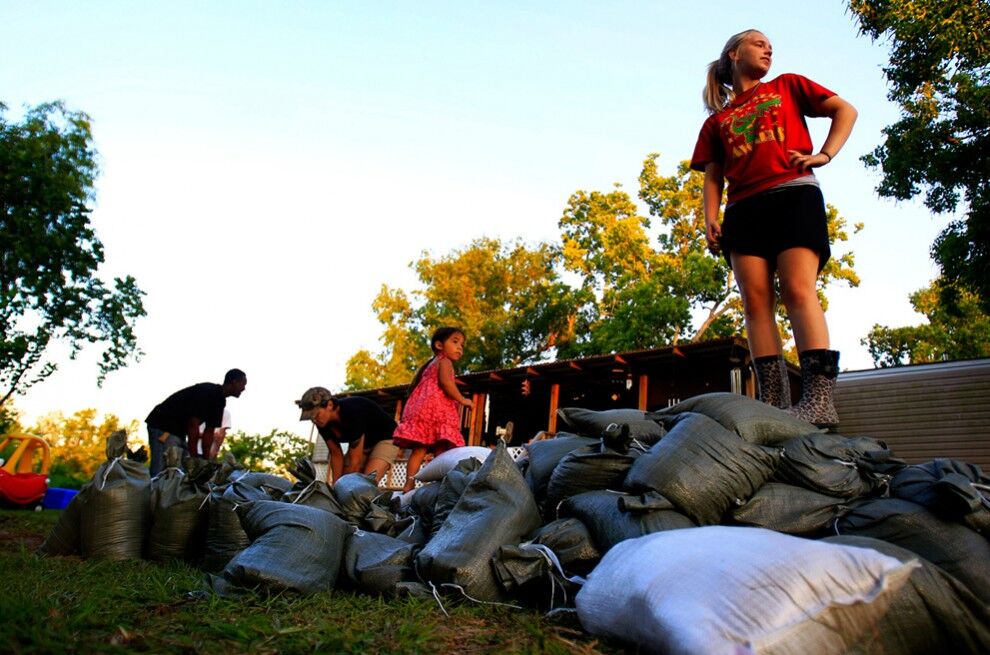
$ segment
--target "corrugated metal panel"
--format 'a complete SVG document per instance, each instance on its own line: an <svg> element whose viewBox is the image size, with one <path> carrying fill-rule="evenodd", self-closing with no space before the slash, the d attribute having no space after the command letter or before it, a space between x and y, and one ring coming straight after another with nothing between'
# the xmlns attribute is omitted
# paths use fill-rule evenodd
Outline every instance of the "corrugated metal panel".
<svg viewBox="0 0 990 655"><path fill-rule="evenodd" d="M886 442L896 456L911 463L925 462L937 457L947 457L979 465L985 472L990 470L990 359L975 360L841 373L837 383L835 402L840 418L839 433L850 436L856 435L869 436Z"/></svg>

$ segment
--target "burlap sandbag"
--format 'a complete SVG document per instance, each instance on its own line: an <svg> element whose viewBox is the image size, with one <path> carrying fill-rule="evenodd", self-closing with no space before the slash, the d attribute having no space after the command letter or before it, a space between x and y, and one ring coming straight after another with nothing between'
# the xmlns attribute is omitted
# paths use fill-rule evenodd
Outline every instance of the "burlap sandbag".
<svg viewBox="0 0 990 655"><path fill-rule="evenodd" d="M240 505L236 511L251 541L250 545L234 557L224 568L223 577L229 583L240 587L253 588L272 593L291 591L307 594L330 591L335 585L343 555L345 538L351 529L343 520L330 513L315 508L268 500L261 500Z"/></svg>
<svg viewBox="0 0 990 655"><path fill-rule="evenodd" d="M603 554L622 541L661 531L697 527L692 520L678 511L671 502L655 492L641 495L634 495L605 490L587 492L571 497L562 503L559 509L560 516L577 518L587 527L598 550Z"/></svg>
<svg viewBox="0 0 990 655"><path fill-rule="evenodd" d="M504 595L494 576L490 561L500 546L520 543L524 536L536 529L541 523L535 501L525 481L506 450L504 444L500 444L476 474L440 529L417 556L417 570L424 580L448 590L455 586L468 597L484 601L498 601L504 599Z"/></svg>
<svg viewBox="0 0 990 655"><path fill-rule="evenodd" d="M341 476L334 484L332 488L335 497L342 512L341 516L349 522L357 525L368 511L375 498L381 495L382 491L378 486L374 476L357 473L350 473Z"/></svg>
<svg viewBox="0 0 990 655"><path fill-rule="evenodd" d="M851 536L831 536L822 541L856 547L872 549L903 562L918 561L921 566L913 572L905 585L895 594L889 607L875 630L865 635L857 652L896 655L926 655L935 653L974 654L990 653L990 609L957 580L938 567L908 550L882 540Z"/></svg>
<svg viewBox="0 0 990 655"><path fill-rule="evenodd" d="M905 584L918 563L904 563L875 551L814 541L756 528L713 526L684 530L672 530L626 541L614 547L591 573L575 601L580 622L589 633L619 638L645 651L677 655L695 655L699 653L759 653L767 655L839 654L850 653L863 635L873 632L899 589Z"/></svg>
<svg viewBox="0 0 990 655"><path fill-rule="evenodd" d="M718 422L727 429L734 432L750 443L765 445L778 445L794 437L823 431L812 424L796 418L784 411L749 397L734 393L724 392L713 392L689 398L673 406L653 413L652 417L662 420L669 431L670 427L667 423L668 418L687 412L702 414Z"/></svg>
<svg viewBox="0 0 990 655"><path fill-rule="evenodd" d="M630 468L642 451L631 449L625 452L620 452L596 444L579 448L565 455L556 466L548 483L543 513L546 520L552 520L558 517L557 511L560 503L570 497L584 492L604 489L621 490Z"/></svg>
<svg viewBox="0 0 990 655"><path fill-rule="evenodd" d="M741 525L765 528L789 534L813 537L822 535L827 531L831 531L837 517L848 508L846 499L829 496L807 489L783 483L769 482L762 487L743 505L732 510L731 519Z"/></svg>
<svg viewBox="0 0 990 655"><path fill-rule="evenodd" d="M592 445L600 443L600 439L564 433L560 433L554 438L541 440L525 445L528 452L525 478L534 496L540 505L545 498L546 489L555 467L564 456L580 447Z"/></svg>
<svg viewBox="0 0 990 655"><path fill-rule="evenodd" d="M207 501L209 519L202 568L207 571L213 572L222 570L233 557L250 545L250 539L242 526L236 510L238 506L254 501L271 500L270 496L262 489L240 483L236 481L221 487L214 487L210 492Z"/></svg>
<svg viewBox="0 0 990 655"><path fill-rule="evenodd" d="M80 554L80 521L84 499L83 490L72 498L67 506L61 512L57 522L37 551L38 555L51 556L71 556ZM85 490L89 483L82 488Z"/></svg>
<svg viewBox="0 0 990 655"><path fill-rule="evenodd" d="M645 454L636 459L625 481L624 488L632 492L656 491L669 500L682 512L700 525L718 524L729 509L744 503L772 476L780 451L750 443L705 415L685 412L670 419L668 434Z"/></svg>
<svg viewBox="0 0 990 655"><path fill-rule="evenodd" d="M890 495L922 505L944 518L962 523L990 538L990 476L986 476L978 465L944 458L937 458L924 464L908 466L895 473L890 483Z"/></svg>
<svg viewBox="0 0 990 655"><path fill-rule="evenodd" d="M282 500L290 503L319 508L339 516L343 514L341 508L328 484L323 480L317 480L315 467L310 458L299 458L291 471L298 480L289 491L283 495Z"/></svg>
<svg viewBox="0 0 990 655"><path fill-rule="evenodd" d="M460 461L453 469L448 472L440 482L433 509L430 536L438 532L471 481L483 464L472 458Z"/></svg>
<svg viewBox="0 0 990 655"><path fill-rule="evenodd" d="M862 536L884 540L912 551L953 575L985 603L990 603L990 543L981 535L963 525L941 518L922 506L895 498L875 498L858 503L836 521L836 530L838 534Z"/></svg>
<svg viewBox="0 0 990 655"><path fill-rule="evenodd" d="M204 502L208 494L204 481L197 481L195 472L188 473L181 468L183 449L173 446L165 452L165 468L151 482L151 501L152 522L147 545L147 558L154 561L180 559L191 562L197 561L202 554L209 513ZM189 460L192 465L203 460Z"/></svg>
<svg viewBox="0 0 990 655"><path fill-rule="evenodd" d="M417 549L417 545L386 535L358 530L347 536L344 554L343 570L349 586L358 591L374 595L393 596L398 595L400 583L417 581L413 567L413 558Z"/></svg>
<svg viewBox="0 0 990 655"><path fill-rule="evenodd" d="M614 424L626 427L631 438L644 442L648 447L663 437L666 432L663 424L652 418L653 414L630 408L621 408L605 410L592 410L574 407L567 407L557 409L557 415L568 430L580 435L599 439L608 426Z"/></svg>
<svg viewBox="0 0 990 655"><path fill-rule="evenodd" d="M870 466L860 466L859 462L866 458L868 453L890 453L883 443L867 437L845 437L837 434L815 433L790 439L782 444L782 456L774 476L776 480L809 489L825 495L850 499L881 492L886 487L889 477L875 474Z"/></svg>
<svg viewBox="0 0 990 655"><path fill-rule="evenodd" d="M83 558L128 559L140 559L150 523L150 479L147 467L142 463L127 459L126 433L120 430L108 438L106 451L107 461L98 469L80 502L80 551Z"/></svg>

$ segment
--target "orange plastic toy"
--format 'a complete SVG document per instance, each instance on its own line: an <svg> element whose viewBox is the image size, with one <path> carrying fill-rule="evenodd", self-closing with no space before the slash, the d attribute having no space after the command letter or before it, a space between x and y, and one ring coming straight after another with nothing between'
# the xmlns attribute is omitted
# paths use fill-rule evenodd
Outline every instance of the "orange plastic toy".
<svg viewBox="0 0 990 655"><path fill-rule="evenodd" d="M9 434L0 437L0 453L6 453L13 449L0 469L0 500L16 505L26 506L41 502L45 495L48 487L48 475L51 463L50 451L47 442L39 437L23 434ZM34 469L40 466L40 471Z"/></svg>

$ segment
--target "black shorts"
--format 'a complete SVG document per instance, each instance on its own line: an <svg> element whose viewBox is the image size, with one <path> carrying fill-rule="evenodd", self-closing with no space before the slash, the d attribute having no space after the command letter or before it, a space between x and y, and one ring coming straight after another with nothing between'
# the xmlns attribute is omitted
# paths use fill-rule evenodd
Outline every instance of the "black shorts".
<svg viewBox="0 0 990 655"><path fill-rule="evenodd" d="M759 256L769 261L772 269L776 268L777 256L785 250L797 247L807 247L819 255L819 273L830 258L830 246L823 195L817 185L796 185L777 190L772 189L744 199L731 205L726 209L722 225L720 246L724 256L728 262L731 253Z"/></svg>

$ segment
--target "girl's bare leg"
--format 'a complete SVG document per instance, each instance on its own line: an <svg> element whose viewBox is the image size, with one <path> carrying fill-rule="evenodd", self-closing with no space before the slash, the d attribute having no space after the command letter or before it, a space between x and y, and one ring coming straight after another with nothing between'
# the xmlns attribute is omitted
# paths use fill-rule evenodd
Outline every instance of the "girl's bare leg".
<svg viewBox="0 0 990 655"><path fill-rule="evenodd" d="M414 475L419 471L427 451L426 446L413 448L407 464L407 469L406 482L403 491L407 492L413 489L415 485Z"/></svg>

